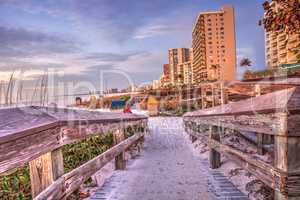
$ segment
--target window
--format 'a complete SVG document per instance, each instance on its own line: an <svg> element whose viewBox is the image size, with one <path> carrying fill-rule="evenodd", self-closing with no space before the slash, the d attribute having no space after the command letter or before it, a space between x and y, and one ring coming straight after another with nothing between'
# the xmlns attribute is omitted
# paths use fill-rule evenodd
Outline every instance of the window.
<svg viewBox="0 0 300 200"><path fill-rule="evenodd" d="M211 31L213 29L209 28L208 27L208 31Z"/></svg>

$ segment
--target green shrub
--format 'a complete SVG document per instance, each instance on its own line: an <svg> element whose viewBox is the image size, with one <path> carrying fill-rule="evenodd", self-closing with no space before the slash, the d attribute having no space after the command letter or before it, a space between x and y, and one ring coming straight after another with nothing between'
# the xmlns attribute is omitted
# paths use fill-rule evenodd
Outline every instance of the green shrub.
<svg viewBox="0 0 300 200"><path fill-rule="evenodd" d="M66 173L78 167L88 161L94 158L107 150L112 147L113 143L113 138L111 133L106 135L99 135L90 137L84 140L77 143L66 145L63 148L64 163L65 173ZM0 177L0 200L28 200L32 199L31 191L29 168L27 164L24 168L19 168L15 171L9 175Z"/></svg>

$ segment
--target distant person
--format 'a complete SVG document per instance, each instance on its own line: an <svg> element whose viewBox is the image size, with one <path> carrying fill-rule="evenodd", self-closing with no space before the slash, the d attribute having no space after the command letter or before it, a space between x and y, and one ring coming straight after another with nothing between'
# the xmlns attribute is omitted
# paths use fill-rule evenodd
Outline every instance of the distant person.
<svg viewBox="0 0 300 200"><path fill-rule="evenodd" d="M82 105L82 101L81 97L76 97L75 103L76 101L76 106L81 106Z"/></svg>
<svg viewBox="0 0 300 200"><path fill-rule="evenodd" d="M123 113L132 113L130 105L127 104L124 108L123 111Z"/></svg>
<svg viewBox="0 0 300 200"><path fill-rule="evenodd" d="M88 108L91 109L96 109L97 107L98 101L96 97L97 96L91 96L89 101L89 105Z"/></svg>

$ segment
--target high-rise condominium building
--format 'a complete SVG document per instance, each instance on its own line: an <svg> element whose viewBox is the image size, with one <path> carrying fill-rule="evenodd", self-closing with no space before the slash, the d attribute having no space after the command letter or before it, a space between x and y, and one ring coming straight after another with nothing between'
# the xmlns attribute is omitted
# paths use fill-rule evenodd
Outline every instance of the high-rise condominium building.
<svg viewBox="0 0 300 200"><path fill-rule="evenodd" d="M266 63L269 69L274 69L284 64L294 64L299 62L300 60L300 33L288 34L286 32L282 31L277 32L273 31L270 31L265 33L266 41ZM278 9L278 5L276 2L272 2L271 5L274 10Z"/></svg>
<svg viewBox="0 0 300 200"><path fill-rule="evenodd" d="M170 74L170 79L172 84L175 85L179 83L180 83L181 76L179 71L178 70L178 65L186 62L191 61L191 49L189 48L177 48L175 49L169 49L169 53L168 51L169 56Z"/></svg>
<svg viewBox="0 0 300 200"><path fill-rule="evenodd" d="M193 79L192 66L192 62L190 61L182 63L181 63L177 65L177 72L178 76L177 83L181 84L192 85L193 83Z"/></svg>
<svg viewBox="0 0 300 200"><path fill-rule="evenodd" d="M234 8L231 6L223 6L220 11L212 11L200 13L193 28L192 37L193 59L193 75L194 83L198 84L202 82L220 80L229 80L227 81L235 80L236 70L236 49L235 26Z"/></svg>

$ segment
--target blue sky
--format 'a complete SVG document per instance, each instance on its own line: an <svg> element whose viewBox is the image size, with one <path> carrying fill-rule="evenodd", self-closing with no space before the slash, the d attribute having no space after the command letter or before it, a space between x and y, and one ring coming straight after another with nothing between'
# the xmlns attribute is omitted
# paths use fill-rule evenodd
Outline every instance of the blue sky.
<svg viewBox="0 0 300 200"><path fill-rule="evenodd" d="M43 74L45 69L51 68L63 73L62 80L67 81L89 81L96 85L99 80L100 71L104 71L107 84L112 87L127 87L127 82L123 75L116 75L116 71L127 74L134 83L139 85L159 78L162 71L162 65L168 62L167 53L168 48L191 47L191 33L193 24L200 11L217 10L223 5L233 5L235 9L238 59L242 57L249 57L253 62L253 69L265 69L264 52L264 33L263 28L258 26L258 21L263 15L262 0L150 0L41 0L0 0L0 76L3 80L14 70L20 69L27 71L27 80L33 80Z"/></svg>

